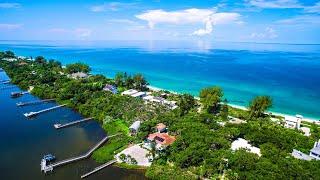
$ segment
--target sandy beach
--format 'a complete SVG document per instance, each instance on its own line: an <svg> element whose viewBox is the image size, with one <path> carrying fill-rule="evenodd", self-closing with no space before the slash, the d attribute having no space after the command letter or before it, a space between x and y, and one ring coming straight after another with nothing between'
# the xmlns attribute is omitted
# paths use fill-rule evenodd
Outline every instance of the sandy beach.
<svg viewBox="0 0 320 180"><path fill-rule="evenodd" d="M311 123L315 123L319 125L320 125L320 121L317 119L309 118L305 118L305 116L302 120L302 121ZM283 117L287 116L294 117L294 115L291 115L277 112L269 111L268 112L273 114L274 115L280 116ZM243 106L232 104L229 103L228 105L235 108L243 110L248 110L248 108ZM166 89L159 88L154 86L150 86L149 84L148 88L154 91L157 91L166 90ZM180 93L173 91L167 90L168 91L174 94L180 94ZM199 97L195 96L194 98L198 100L200 99Z"/></svg>

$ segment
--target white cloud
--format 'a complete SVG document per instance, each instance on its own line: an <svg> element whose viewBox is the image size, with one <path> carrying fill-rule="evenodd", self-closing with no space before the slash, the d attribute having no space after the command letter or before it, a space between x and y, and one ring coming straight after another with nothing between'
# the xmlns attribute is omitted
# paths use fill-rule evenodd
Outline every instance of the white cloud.
<svg viewBox="0 0 320 180"><path fill-rule="evenodd" d="M108 19L107 22L112 23L128 24L134 25L139 24L137 22L132 20L126 19Z"/></svg>
<svg viewBox="0 0 320 180"><path fill-rule="evenodd" d="M113 11L117 11L121 9L126 9L134 6L135 5L137 4L135 3L127 3L115 2L111 2L109 3L105 3L100 5L92 6L90 9L91 11L96 12Z"/></svg>
<svg viewBox="0 0 320 180"><path fill-rule="evenodd" d="M218 13L213 9L201 9L191 8L193 9L188 9L176 11L165 11L160 9L158 10L150 10L144 13L136 15L137 18L143 20L147 21L150 28L154 28L156 24L173 24L177 25L184 24L197 24L201 23L205 25L205 29L199 29L192 33L192 35L197 35L201 36L204 35L211 34L213 30L213 26L221 24L234 23L239 22L240 14L236 13Z"/></svg>
<svg viewBox="0 0 320 180"><path fill-rule="evenodd" d="M281 9L298 8L303 8L303 7L299 2L298 0L250 0L248 1L251 6L253 6L261 8L276 8Z"/></svg>
<svg viewBox="0 0 320 180"><path fill-rule="evenodd" d="M0 29L5 30L9 30L18 29L22 27L22 25L20 24L0 24Z"/></svg>
<svg viewBox="0 0 320 180"><path fill-rule="evenodd" d="M273 39L278 37L278 36L276 32L273 28L267 27L263 32L259 33L252 33L250 36L250 38L255 39Z"/></svg>
<svg viewBox="0 0 320 180"><path fill-rule="evenodd" d="M320 13L320 2L317 3L313 6L311 6L305 7L305 12L310 13Z"/></svg>
<svg viewBox="0 0 320 180"><path fill-rule="evenodd" d="M320 16L316 15L299 15L301 16L296 16L292 18L284 19L280 20L276 22L277 24L290 25L301 25L306 26L304 25L311 24L320 25L320 20L319 22Z"/></svg>
<svg viewBox="0 0 320 180"><path fill-rule="evenodd" d="M19 8L22 6L18 3L0 3L0 8L10 9L11 8Z"/></svg>

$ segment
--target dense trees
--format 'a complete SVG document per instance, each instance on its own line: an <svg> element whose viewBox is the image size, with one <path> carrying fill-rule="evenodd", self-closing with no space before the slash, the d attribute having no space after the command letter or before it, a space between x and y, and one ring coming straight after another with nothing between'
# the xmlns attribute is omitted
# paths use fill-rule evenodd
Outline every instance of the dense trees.
<svg viewBox="0 0 320 180"><path fill-rule="evenodd" d="M136 74L132 76L127 74L128 73L117 73L114 79L115 83L118 87L125 87L128 89L129 89L133 88L138 90L143 91L147 90L147 87L148 83L142 74Z"/></svg>
<svg viewBox="0 0 320 180"><path fill-rule="evenodd" d="M136 88L141 90L147 83L142 75L131 76L124 73L118 73L114 79L108 79L100 75L94 75L85 79L72 79L62 73L64 70L59 62L52 60L47 61L41 57L34 61L26 61L27 65L21 66L16 62L0 61L0 66L5 69L13 82L23 88L34 86L32 93L43 98L55 98L58 102L65 103L85 116L93 117L102 123L102 127L110 134L121 132L121 136L112 138L109 143L94 153L93 158L101 163L114 158L114 153L120 151L130 142L138 143L145 139L148 134L154 132L156 124L161 122L167 125L170 134L176 137L175 143L156 157L151 167L147 169L146 176L152 179L220 179L224 178L233 179L318 179L320 172L320 161L301 161L289 156L293 149L297 149L306 153L312 148L314 141L320 137L317 125L311 125L312 132L316 133L310 137L303 136L299 131L285 128L270 121L268 117L263 117L263 114L272 104L270 97L260 96L251 101L249 114L253 119L262 117L265 121L248 121L246 111L230 108L225 100L221 105L222 90L218 87L207 88L201 91L200 98L204 112L198 113L195 109L197 101L190 95L186 94L175 96L180 109L176 111L170 111L160 106L155 106L151 108L140 99L100 91L106 83L116 84L120 89ZM258 156L245 150L231 151L230 146L233 140L241 137L246 139L253 145L260 148L262 156ZM139 130L137 137L128 137L128 126L137 119L143 121ZM238 124L227 123L222 127L217 121L226 120L229 114L245 119L248 123ZM78 65L69 65L69 72L83 71L83 67ZM5 53L0 53L2 59Z"/></svg>
<svg viewBox="0 0 320 180"><path fill-rule="evenodd" d="M82 63L78 62L80 63L68 64L66 67L66 72L70 74L73 73L80 72L89 73L91 70L89 66L83 63Z"/></svg>
<svg viewBox="0 0 320 180"><path fill-rule="evenodd" d="M257 96L250 102L249 107L249 114L250 118L258 118L263 116L266 110L272 106L272 101L271 97L267 96Z"/></svg>
<svg viewBox="0 0 320 180"><path fill-rule="evenodd" d="M221 98L223 95L222 89L219 87L215 86L213 87L205 88L201 90L200 95L200 101L202 104L204 112L205 111L209 113L213 113L217 111L220 101L221 103Z"/></svg>
<svg viewBox="0 0 320 180"><path fill-rule="evenodd" d="M193 96L189 94L182 94L179 98L178 103L177 101L180 111L180 116L182 116L186 114L195 106L196 102Z"/></svg>

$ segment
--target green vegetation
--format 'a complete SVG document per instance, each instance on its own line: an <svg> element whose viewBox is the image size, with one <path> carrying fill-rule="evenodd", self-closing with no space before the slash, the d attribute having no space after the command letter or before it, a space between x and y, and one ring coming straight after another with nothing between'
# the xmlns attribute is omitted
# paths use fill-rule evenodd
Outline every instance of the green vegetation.
<svg viewBox="0 0 320 180"><path fill-rule="evenodd" d="M81 63L74 63L76 64L71 64L67 65L65 71L66 69L66 72L70 74L73 73L80 72L89 73L91 69L90 68L88 65Z"/></svg>
<svg viewBox="0 0 320 180"><path fill-rule="evenodd" d="M217 112L219 105L220 102L223 95L222 89L220 87L214 86L216 87L205 88L201 90L200 95L200 101L203 106L204 111L208 112L209 113L213 113Z"/></svg>
<svg viewBox="0 0 320 180"><path fill-rule="evenodd" d="M22 60L27 63L21 66L22 59L16 62L1 61L5 57L12 57L12 53L2 52L0 56L0 66L6 71L14 83L25 89L34 86L32 93L43 98L54 98L61 103L67 103L69 107L73 108L86 117L94 117L109 135L120 133L122 134L111 139L107 144L94 152L93 157L97 162L105 162L114 158L115 154L126 148L128 144L140 142L145 139L148 134L154 132L157 123L163 123L167 125L170 135L176 136L176 141L164 151L158 154L151 167L147 168L146 176L152 179L319 179L320 169L320 161L305 161L294 159L290 154L293 148L307 153L312 148L313 144L320 136L319 127L313 124L305 123L312 128L312 137L303 136L298 130L287 129L280 125L273 123L265 112L272 104L271 98L264 96L260 96L252 100L249 106L250 111L241 110L228 106L225 100L222 104L223 90L218 87L212 87L202 90L200 94L200 100L203 112L198 112L198 103L191 95L175 95L168 92L167 99L178 101L179 108L171 112L167 107L145 104L142 100L101 91L106 83L116 85L120 91L131 88L146 89L148 84L142 75L129 75L120 72L114 79L109 79L101 75L93 75L85 79L69 79L66 72L75 72L74 69L86 71L76 66L68 65L74 70L66 71L59 62L39 57L34 61ZM231 143L238 138L244 138L261 150L261 156L243 150L239 150L234 152L230 150ZM136 120L141 120L142 124L136 137L128 136L128 127ZM228 122L228 115L243 119L248 123L234 124ZM224 126L220 125L221 120L225 122ZM162 91L153 94L161 95Z"/></svg>
<svg viewBox="0 0 320 180"><path fill-rule="evenodd" d="M248 110L249 108L250 117L253 118L258 118L263 116L266 110L272 106L272 99L268 96L257 96L251 101Z"/></svg>

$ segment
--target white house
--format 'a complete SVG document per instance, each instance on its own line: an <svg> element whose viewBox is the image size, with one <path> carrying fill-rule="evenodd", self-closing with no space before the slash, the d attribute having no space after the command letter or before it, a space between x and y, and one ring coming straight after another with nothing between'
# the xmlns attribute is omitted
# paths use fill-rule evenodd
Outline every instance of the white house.
<svg viewBox="0 0 320 180"><path fill-rule="evenodd" d="M301 115L296 115L295 117L293 116L285 116L285 125L283 125L287 128L298 129L300 129L300 128L302 117Z"/></svg>
<svg viewBox="0 0 320 180"><path fill-rule="evenodd" d="M319 141L314 143L314 147L310 150L310 156L316 159L316 160L320 160L320 139Z"/></svg>
<svg viewBox="0 0 320 180"><path fill-rule="evenodd" d="M260 149L249 144L247 140L240 138L236 139L238 140L233 141L231 145L231 149L234 151L238 150L242 148L245 149L250 152L253 153L258 154L256 155L261 156Z"/></svg>
<svg viewBox="0 0 320 180"><path fill-rule="evenodd" d="M75 79L80 79L89 77L88 76L88 74L82 72L78 72L76 73L72 73L70 76Z"/></svg>
<svg viewBox="0 0 320 180"><path fill-rule="evenodd" d="M131 89L127 90L121 93L121 95L126 95L131 96L133 94L137 93L138 91L134 89Z"/></svg>
<svg viewBox="0 0 320 180"><path fill-rule="evenodd" d="M144 92L138 92L133 94L130 96L137 98L142 98L147 95L146 94L145 92Z"/></svg>

